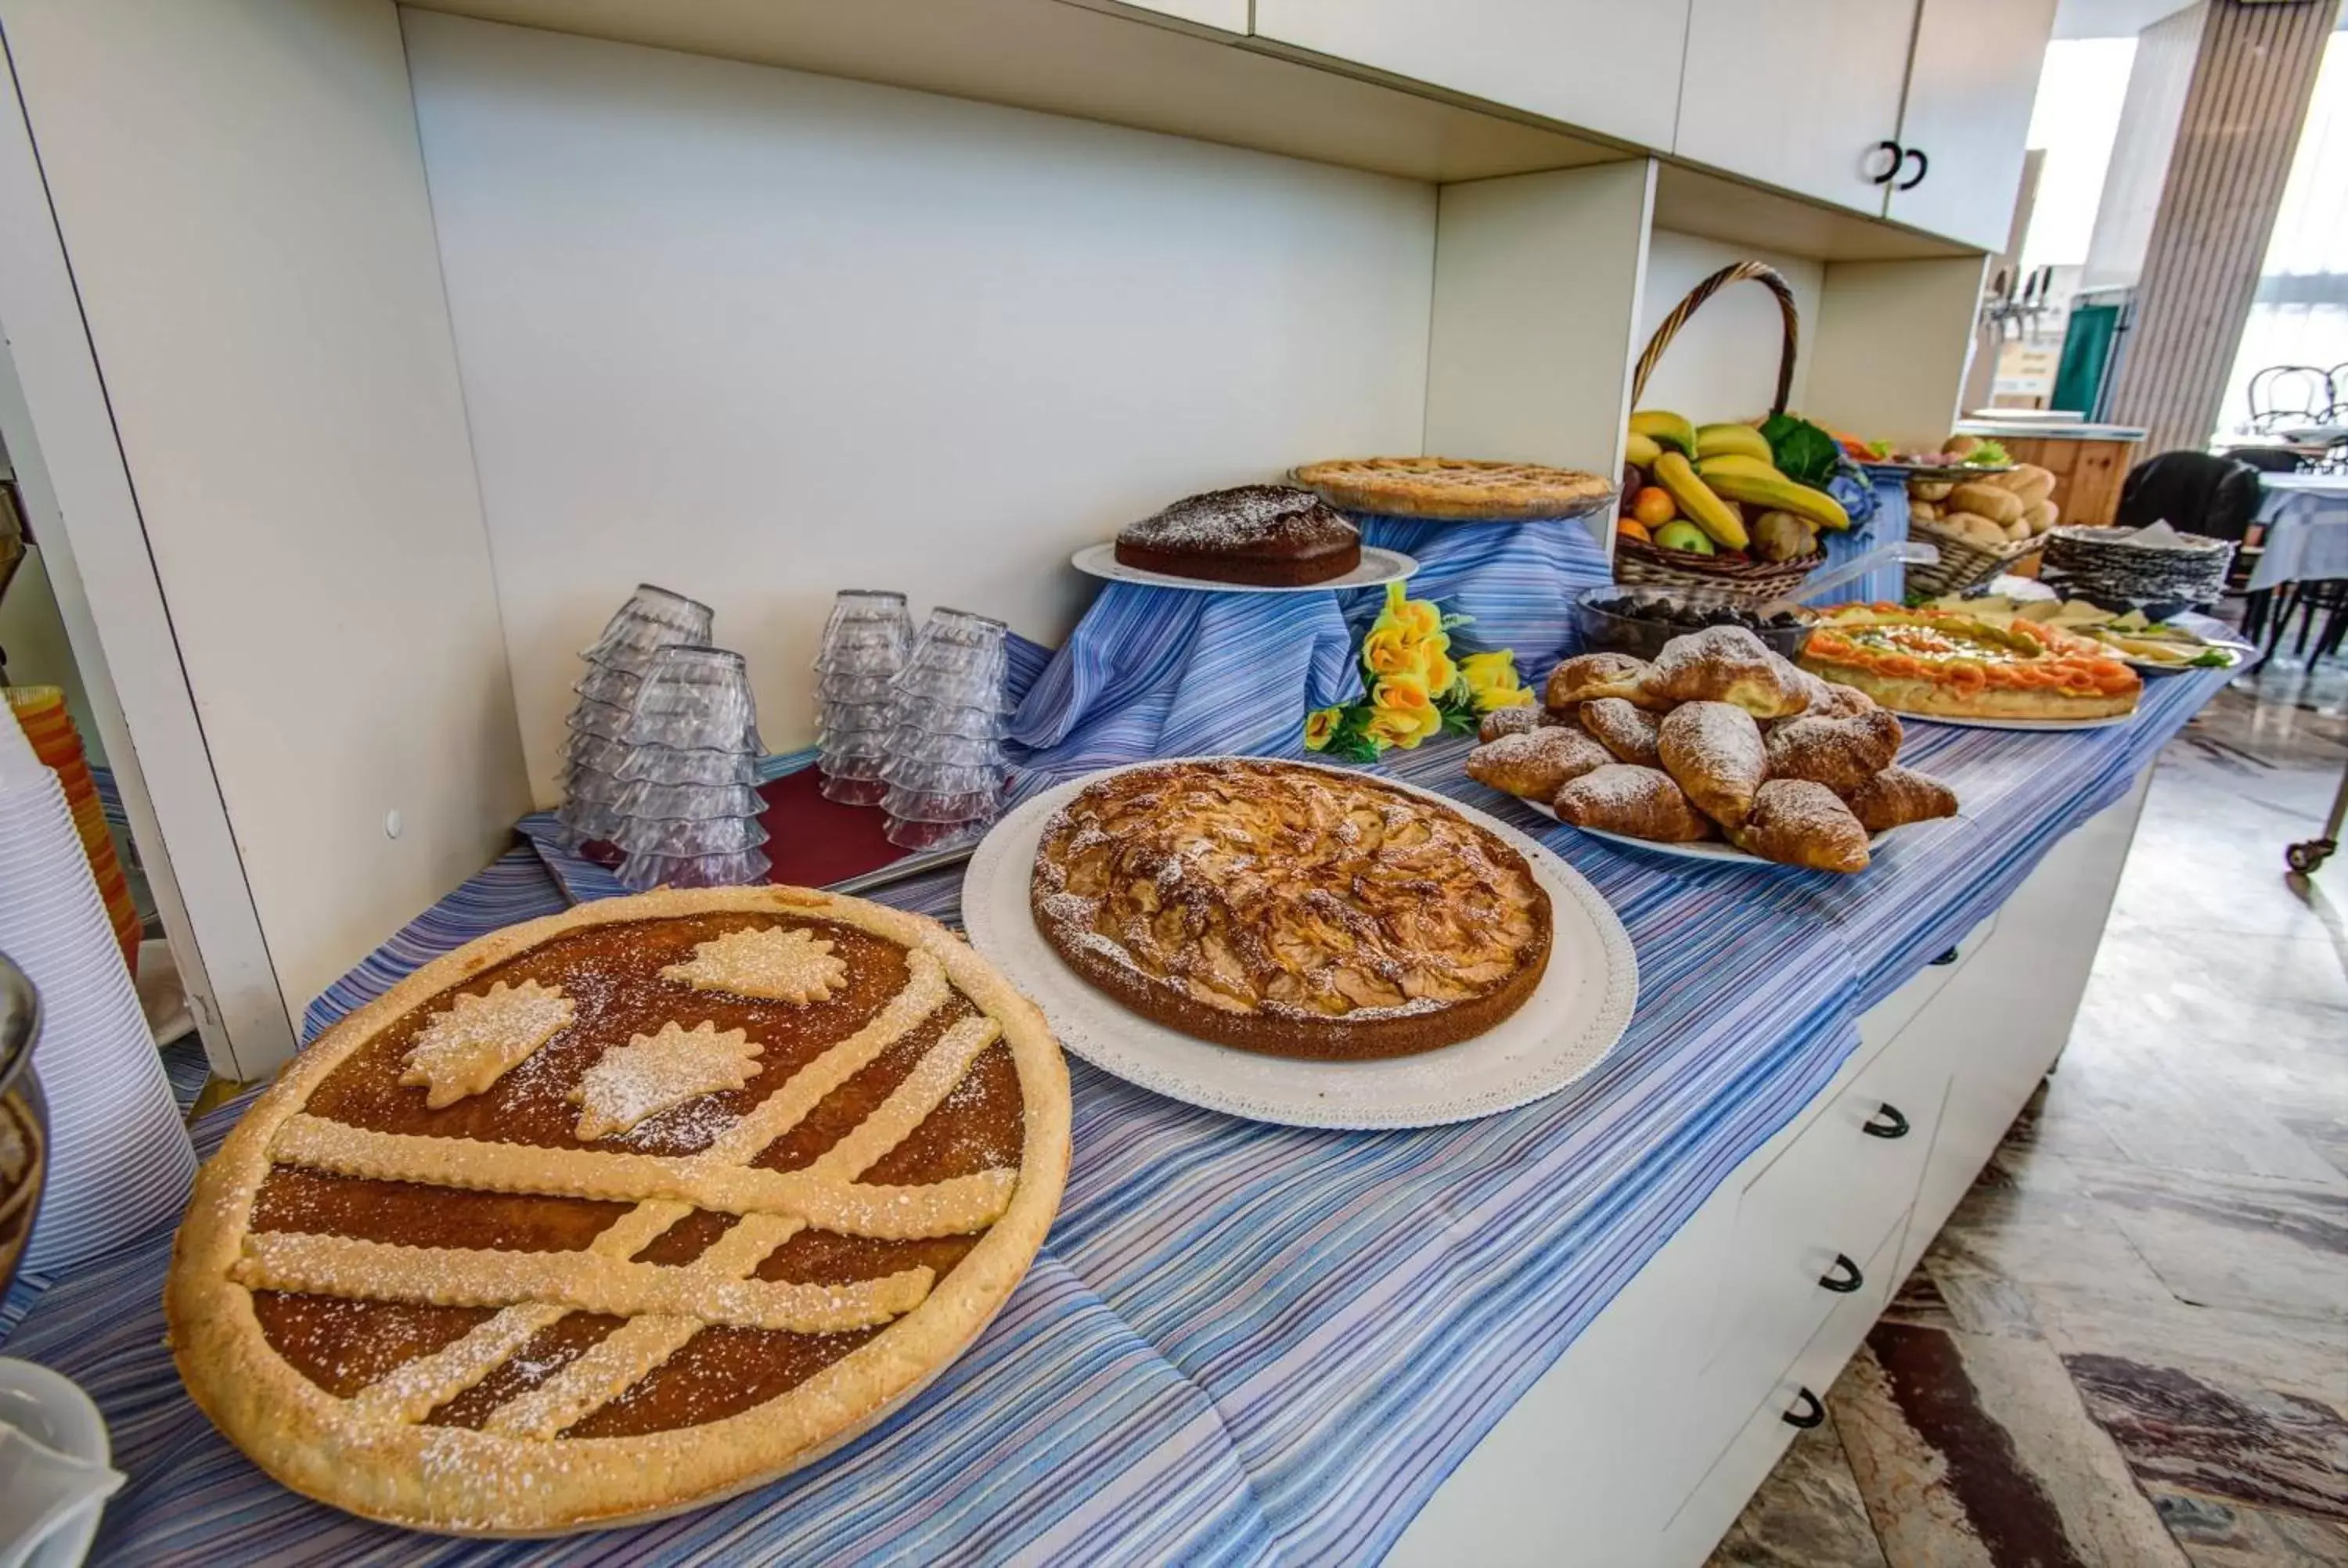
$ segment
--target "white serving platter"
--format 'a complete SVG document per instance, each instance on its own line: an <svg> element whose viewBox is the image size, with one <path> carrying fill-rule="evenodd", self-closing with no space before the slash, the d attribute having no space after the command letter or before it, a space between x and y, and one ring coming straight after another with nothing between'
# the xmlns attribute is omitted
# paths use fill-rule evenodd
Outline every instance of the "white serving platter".
<svg viewBox="0 0 2348 1568"><path fill-rule="evenodd" d="M1168 1097L1247 1119L1286 1125L1351 1129L1396 1129L1453 1123L1512 1109L1563 1089L1593 1069L1614 1049L1632 1018L1637 996L1637 964L1630 939L1610 904L1570 866L1520 831L1438 794L1386 778L1378 782L1436 801L1494 833L1523 855L1552 904L1552 948L1543 979L1519 1010L1478 1038L1419 1055L1369 1061L1303 1061L1259 1054L1199 1040L1135 1014L1072 970L1035 928L1028 892L1038 844L1048 818L1085 786L1122 768L1072 782L1028 800L996 825L978 848L964 876L962 912L971 942L1042 1008L1066 1050L1100 1069Z"/></svg>
<svg viewBox="0 0 2348 1568"><path fill-rule="evenodd" d="M1648 840L1610 830L1573 825L1576 831L1632 849L1672 857L1739 865L1758 869L1797 871L1809 868L1766 859L1722 840L1672 842ZM1521 803L1551 820L1560 820L1551 805L1527 798ZM1872 834L1869 841L1870 855L1881 848L1892 829Z"/></svg>
<svg viewBox="0 0 2348 1568"><path fill-rule="evenodd" d="M1228 583L1148 571L1117 562L1113 541L1086 547L1071 556L1071 564L1083 572L1110 580L1205 592L1289 594L1377 586L1406 579L1420 569L1416 559L1398 551L1364 545L1357 568L1336 578L1306 585L1272 586Z"/></svg>

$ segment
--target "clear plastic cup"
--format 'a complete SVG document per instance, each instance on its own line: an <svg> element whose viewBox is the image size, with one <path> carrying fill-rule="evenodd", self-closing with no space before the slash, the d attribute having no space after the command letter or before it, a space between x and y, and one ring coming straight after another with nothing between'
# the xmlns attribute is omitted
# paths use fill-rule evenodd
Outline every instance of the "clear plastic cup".
<svg viewBox="0 0 2348 1568"><path fill-rule="evenodd" d="M890 733L910 732L969 739L1001 739L1004 733L1004 714L993 705L964 707L909 700L891 708Z"/></svg>
<svg viewBox="0 0 2348 1568"><path fill-rule="evenodd" d="M768 835L754 816L704 820L678 820L624 817L612 840L629 855L694 856L744 852L764 844Z"/></svg>
<svg viewBox="0 0 2348 1568"><path fill-rule="evenodd" d="M922 851L942 849L978 843L992 825L991 820L942 823L890 818L884 825L884 836L891 843L911 850Z"/></svg>
<svg viewBox="0 0 2348 1568"><path fill-rule="evenodd" d="M756 848L745 852L695 856L669 856L654 855L627 855L615 873L622 884L637 892L663 886L684 887L753 885L764 881L771 864L766 856Z"/></svg>
<svg viewBox="0 0 2348 1568"><path fill-rule="evenodd" d="M860 806L879 806L891 787L880 778L854 778L826 773L818 788L824 798L840 804Z"/></svg>
<svg viewBox="0 0 2348 1568"><path fill-rule="evenodd" d="M991 671L963 671L914 665L901 671L891 680L891 690L901 704L911 702L983 709L997 712L1004 712L1004 671L999 667Z"/></svg>
<svg viewBox="0 0 2348 1568"><path fill-rule="evenodd" d="M890 590L844 589L836 594L819 647L829 651L839 638L851 630L879 628L902 649L911 647L914 631L904 594Z"/></svg>
<svg viewBox="0 0 2348 1568"><path fill-rule="evenodd" d="M645 782L661 784L735 785L754 786L759 782L757 758L752 753L706 751L677 751L664 747L626 748L623 756L611 766L612 776L623 783Z"/></svg>
<svg viewBox="0 0 2348 1568"><path fill-rule="evenodd" d="M948 792L929 792L891 784L880 803L883 810L893 818L910 821L955 823L991 820L1000 810L1000 792L995 789Z"/></svg>
<svg viewBox="0 0 2348 1568"><path fill-rule="evenodd" d="M582 698L624 708L632 705L642 686L644 678L642 671L590 661L587 672L571 690Z"/></svg>
<svg viewBox="0 0 2348 1568"><path fill-rule="evenodd" d="M624 742L630 721L631 709L592 698L583 698L574 708L565 723L573 733L614 742Z"/></svg>
<svg viewBox="0 0 2348 1568"><path fill-rule="evenodd" d="M895 726L897 707L893 701L872 702L841 702L822 704L819 711L819 730L823 734L878 732L884 733Z"/></svg>
<svg viewBox="0 0 2348 1568"><path fill-rule="evenodd" d="M922 628L914 651L917 657L923 646L934 642L958 643L970 646L983 646L989 643L999 643L1008 631L1007 624L1002 620L964 610L942 606L934 608Z"/></svg>
<svg viewBox="0 0 2348 1568"><path fill-rule="evenodd" d="M743 658L731 651L680 645L664 650L650 670L632 708L623 738L633 744L661 744L682 750L747 750L755 728L755 706Z"/></svg>
<svg viewBox="0 0 2348 1568"><path fill-rule="evenodd" d="M989 765L999 769L1003 763L1000 741L993 737L969 737L932 733L909 724L891 731L885 751L891 759L913 763L957 764L966 766Z"/></svg>
<svg viewBox="0 0 2348 1568"><path fill-rule="evenodd" d="M885 705L893 700L895 681L901 672L863 672L844 671L822 675L818 683L817 698L824 705Z"/></svg>
<svg viewBox="0 0 2348 1568"><path fill-rule="evenodd" d="M886 755L877 753L872 754L839 753L826 751L819 753L817 767L825 777L880 780L887 764Z"/></svg>
<svg viewBox="0 0 2348 1568"><path fill-rule="evenodd" d="M882 776L894 785L932 794L995 794L1005 779L1002 767L989 764L971 765L917 761L892 755L885 764Z"/></svg>
<svg viewBox="0 0 2348 1568"><path fill-rule="evenodd" d="M583 652L582 657L612 662L630 662L613 655L640 654L676 644L707 644L714 628L714 611L709 607L653 584L642 584L611 619L594 645Z"/></svg>
<svg viewBox="0 0 2348 1568"><path fill-rule="evenodd" d="M765 803L753 787L733 784L664 784L638 780L625 783L614 782L617 804L623 815L632 818L703 821L725 818L755 818L766 809Z"/></svg>
<svg viewBox="0 0 2348 1568"><path fill-rule="evenodd" d="M573 848L591 841L612 841L624 820L613 804L573 800L565 803L557 815L565 845Z"/></svg>

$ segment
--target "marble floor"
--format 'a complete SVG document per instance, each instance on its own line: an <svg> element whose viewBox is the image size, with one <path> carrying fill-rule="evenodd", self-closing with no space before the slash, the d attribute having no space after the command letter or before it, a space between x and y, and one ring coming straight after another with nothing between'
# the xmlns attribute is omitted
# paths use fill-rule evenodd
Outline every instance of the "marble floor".
<svg viewBox="0 0 2348 1568"><path fill-rule="evenodd" d="M2284 870L2283 846L2317 835L2348 756L2348 666L2280 666L2224 692L2163 754L2076 1027L2061 1063L1829 1394L1830 1421L1801 1436L1714 1554L1715 1565L1927 1568L1947 1565L2348 1565L2348 895L2346 854L2309 878Z"/></svg>

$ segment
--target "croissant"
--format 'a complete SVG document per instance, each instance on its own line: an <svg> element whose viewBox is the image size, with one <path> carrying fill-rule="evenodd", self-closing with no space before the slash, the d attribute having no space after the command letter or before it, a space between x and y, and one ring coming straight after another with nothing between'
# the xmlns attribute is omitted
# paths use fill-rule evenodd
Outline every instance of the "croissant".
<svg viewBox="0 0 2348 1568"><path fill-rule="evenodd" d="M1641 684L1641 705L1659 709L1693 702L1728 702L1760 719L1780 718L1803 711L1813 696L1802 672L1773 651L1749 630L1735 626L1713 626L1667 641ZM1608 691L1595 695L1630 695Z"/></svg>
<svg viewBox="0 0 2348 1568"><path fill-rule="evenodd" d="M1528 732L1537 727L1542 717L1541 711L1529 704L1494 710L1482 717L1478 726L1478 742L1488 743L1505 735Z"/></svg>
<svg viewBox="0 0 2348 1568"><path fill-rule="evenodd" d="M1581 726L1604 744L1611 753L1622 761L1649 767L1662 766L1658 749L1659 718L1621 698L1603 698L1585 702L1580 705L1579 719Z"/></svg>
<svg viewBox="0 0 2348 1568"><path fill-rule="evenodd" d="M1570 781L1613 761L1612 754L1593 738L1575 728L1548 726L1503 736L1470 750L1464 765L1468 775L1506 793L1528 799L1549 800Z"/></svg>
<svg viewBox="0 0 2348 1568"><path fill-rule="evenodd" d="M1753 797L1750 814L1732 838L1742 848L1768 860L1821 870L1849 873L1864 869L1869 862L1869 833L1849 806L1827 786L1807 780L1771 779L1761 785Z"/></svg>
<svg viewBox="0 0 2348 1568"><path fill-rule="evenodd" d="M1953 791L1941 782L1905 768L1889 765L1845 794L1847 804L1864 828L1870 834L1907 824L1955 815L1959 803Z"/></svg>
<svg viewBox="0 0 2348 1568"><path fill-rule="evenodd" d="M1901 744L1902 732L1899 720L1888 711L1879 709L1848 717L1826 717L1807 713L1776 723L1766 739L1769 775L1802 779L1822 784L1845 795L1891 764Z"/></svg>
<svg viewBox="0 0 2348 1568"><path fill-rule="evenodd" d="M1810 701L1801 716L1840 717L1856 716L1879 710L1879 704L1868 694L1853 687L1826 681L1807 671L1801 671L1815 686Z"/></svg>
<svg viewBox="0 0 2348 1568"><path fill-rule="evenodd" d="M1576 826L1601 829L1654 842L1691 842L1711 836L1715 830L1710 820L1698 812L1672 776L1661 770L1612 762L1573 780L1558 792L1552 806L1560 819Z"/></svg>
<svg viewBox="0 0 2348 1568"><path fill-rule="evenodd" d="M1767 772L1766 751L1757 723L1746 710L1725 702L1702 701L1684 702L1662 718L1657 746L1663 766L1702 812L1732 829L1742 824Z"/></svg>
<svg viewBox="0 0 2348 1568"><path fill-rule="evenodd" d="M1652 667L1645 661L1621 652L1594 652L1569 658L1556 666L1548 680L1544 698L1547 706L1555 712L1584 701L1611 696L1621 697L1652 706L1641 694L1643 682L1648 678Z"/></svg>

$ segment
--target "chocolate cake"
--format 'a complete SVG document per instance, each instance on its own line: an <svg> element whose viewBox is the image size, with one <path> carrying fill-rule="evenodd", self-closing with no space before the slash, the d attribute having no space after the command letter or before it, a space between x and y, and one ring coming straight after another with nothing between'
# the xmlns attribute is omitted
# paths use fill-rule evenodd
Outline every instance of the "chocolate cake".
<svg viewBox="0 0 2348 1568"><path fill-rule="evenodd" d="M1360 564L1360 537L1353 524L1311 491L1278 485L1252 485L1194 495L1123 529L1115 539L1117 562L1140 569L1203 580L1272 587L1311 585L1343 576Z"/></svg>

